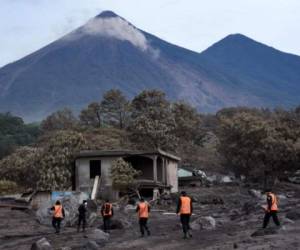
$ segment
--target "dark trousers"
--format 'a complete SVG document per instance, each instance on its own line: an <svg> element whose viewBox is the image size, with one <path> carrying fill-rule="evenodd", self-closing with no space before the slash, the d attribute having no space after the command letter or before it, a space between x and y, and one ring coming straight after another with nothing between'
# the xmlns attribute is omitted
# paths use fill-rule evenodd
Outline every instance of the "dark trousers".
<svg viewBox="0 0 300 250"><path fill-rule="evenodd" d="M105 232L106 232L110 230L110 226L111 216L103 216L103 228Z"/></svg>
<svg viewBox="0 0 300 250"><path fill-rule="evenodd" d="M53 217L52 221L52 225L55 229L57 234L58 233L60 232L60 227L62 219L63 218L57 218Z"/></svg>
<svg viewBox="0 0 300 250"><path fill-rule="evenodd" d="M185 236L186 236L187 232L189 231L190 227L189 222L190 224L190 216L192 215L188 214L181 214L180 216L180 220L182 225L182 229Z"/></svg>
<svg viewBox="0 0 300 250"><path fill-rule="evenodd" d="M277 211L269 211L271 212L266 212L264 218L263 224L263 228L266 228L269 222L271 216L273 219L274 223L278 226L280 226L280 223L277 215Z"/></svg>
<svg viewBox="0 0 300 250"><path fill-rule="evenodd" d="M86 216L84 215L79 215L78 220L78 224L77 226L78 232L82 223L82 228L84 232L86 225Z"/></svg>
<svg viewBox="0 0 300 250"><path fill-rule="evenodd" d="M149 236L150 235L150 231L147 225L148 218L139 218L140 231L142 236L144 236L144 228L147 232Z"/></svg>

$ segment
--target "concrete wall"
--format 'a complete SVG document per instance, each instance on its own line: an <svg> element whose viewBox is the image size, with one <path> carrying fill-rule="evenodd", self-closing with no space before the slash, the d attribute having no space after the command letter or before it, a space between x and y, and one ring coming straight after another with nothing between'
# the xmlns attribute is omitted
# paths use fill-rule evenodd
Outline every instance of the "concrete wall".
<svg viewBox="0 0 300 250"><path fill-rule="evenodd" d="M75 174L76 190L84 192L91 193L93 185L93 180L90 179L90 160L101 160L101 181L100 194L101 198L118 199L118 192L113 190L112 186L111 171L112 162L119 157L95 157L93 158L85 158L77 159L75 164L76 164ZM166 185L172 185L171 192L178 192L178 172L177 174L178 163L172 160L164 158L165 164L165 173L163 173L163 165L162 160L159 156L157 163L157 171L158 181L163 181L164 176L166 180ZM153 162L150 158L146 157L135 157L129 157L124 159L132 163L132 164L135 169L143 171L143 175L138 178L143 179L153 179Z"/></svg>
<svg viewBox="0 0 300 250"><path fill-rule="evenodd" d="M178 168L178 163L176 161L168 160L166 165L167 169L166 174L167 174L166 179L167 177L167 184L172 186L171 191L172 193L177 192L178 192L178 172L177 174Z"/></svg>
<svg viewBox="0 0 300 250"><path fill-rule="evenodd" d="M76 177L76 190L91 193L93 185L93 180L90 179L90 160L100 160L101 162L101 182L100 191L99 193L102 198L109 198L114 199L118 198L116 192L112 190L111 167L113 161L117 159L118 158L112 157L101 157L97 158L85 158L77 159L76 162L76 169L75 173Z"/></svg>

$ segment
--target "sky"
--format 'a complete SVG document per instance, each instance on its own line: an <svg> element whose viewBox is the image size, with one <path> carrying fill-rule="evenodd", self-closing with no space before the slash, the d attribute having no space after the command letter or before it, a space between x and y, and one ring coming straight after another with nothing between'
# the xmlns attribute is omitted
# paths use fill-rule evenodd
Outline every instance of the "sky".
<svg viewBox="0 0 300 250"><path fill-rule="evenodd" d="M102 11L111 10L123 17L139 28L174 44L199 52L204 50L214 43L230 34L241 33L253 39L286 52L300 55L300 0L0 0L0 67L17 60L37 50L82 25Z"/></svg>

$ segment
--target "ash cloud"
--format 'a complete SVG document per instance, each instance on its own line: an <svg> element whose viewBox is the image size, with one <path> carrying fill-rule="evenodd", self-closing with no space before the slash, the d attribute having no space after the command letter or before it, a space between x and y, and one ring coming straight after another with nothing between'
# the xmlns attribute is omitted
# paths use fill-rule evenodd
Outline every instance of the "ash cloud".
<svg viewBox="0 0 300 250"><path fill-rule="evenodd" d="M143 51L149 50L149 45L145 36L137 29L124 20L119 17L114 17L112 18L99 18L90 20L83 28L83 32L90 35L100 35L110 37L125 41L128 41Z"/></svg>

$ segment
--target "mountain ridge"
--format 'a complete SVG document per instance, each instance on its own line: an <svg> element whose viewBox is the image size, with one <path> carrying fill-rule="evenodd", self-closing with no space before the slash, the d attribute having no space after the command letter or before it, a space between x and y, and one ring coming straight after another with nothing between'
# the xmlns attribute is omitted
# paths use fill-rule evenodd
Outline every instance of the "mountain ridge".
<svg viewBox="0 0 300 250"><path fill-rule="evenodd" d="M278 106L291 107L299 104L296 96L300 94L300 69L300 61L298 56L293 56L257 42L241 34L229 35L200 53L172 44L137 28L111 11L105 11L78 28L59 39L13 63L0 68L0 112L10 111L25 118L25 120L40 120L55 110L67 106L78 112L91 101L99 100L102 93L112 88L118 88L130 98L145 89L157 88L165 92L170 99L174 100L183 99L195 106L202 112L213 112L223 107L242 105L247 106L270 107ZM253 54L257 49L261 55L268 55L258 60ZM242 50L245 46L252 48L249 53ZM291 101L281 100L280 91L284 93L282 97ZM276 62L272 62L273 66L267 65L275 58ZM267 90L274 85L275 89L271 89L270 94Z"/></svg>

